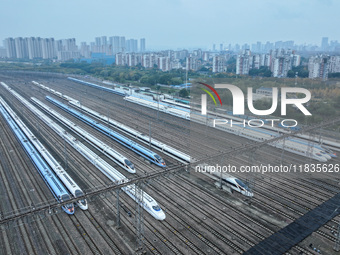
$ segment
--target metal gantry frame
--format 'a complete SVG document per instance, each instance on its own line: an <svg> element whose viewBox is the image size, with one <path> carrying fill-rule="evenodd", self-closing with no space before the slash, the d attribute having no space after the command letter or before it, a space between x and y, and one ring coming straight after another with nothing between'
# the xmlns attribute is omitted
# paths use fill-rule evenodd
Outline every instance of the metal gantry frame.
<svg viewBox="0 0 340 255"><path fill-rule="evenodd" d="M336 237L335 244L333 248L335 251L339 252L340 250L340 222L339 220L337 231Z"/></svg>
<svg viewBox="0 0 340 255"><path fill-rule="evenodd" d="M313 151L314 153L314 148L313 144L315 139L315 133L313 132L309 132L309 138L307 148L307 154L309 157L309 163L311 163L312 159ZM322 127L322 125L320 128L321 131Z"/></svg>
<svg viewBox="0 0 340 255"><path fill-rule="evenodd" d="M145 185L143 181L140 181L135 184L135 195L137 202L136 200L135 214L136 234L136 252L142 252L144 247L144 230L143 203L143 193L144 195L143 189L144 185Z"/></svg>
<svg viewBox="0 0 340 255"><path fill-rule="evenodd" d="M281 151L280 163L282 166L284 158L285 147L285 143L287 138L283 138L282 153Z"/></svg>
<svg viewBox="0 0 340 255"><path fill-rule="evenodd" d="M120 194L120 189L117 189L116 192L117 201L116 202L117 211L116 220L116 227L119 229L121 225L120 218L120 197L118 196L120 196L119 192Z"/></svg>
<svg viewBox="0 0 340 255"><path fill-rule="evenodd" d="M255 188L256 180L256 173L254 172L248 174L248 178L246 178L246 183L247 183L249 188L252 190ZM250 149L248 156L249 164L252 165L254 164L255 160L255 154L257 149L255 148L251 150ZM252 198L251 196L250 201Z"/></svg>

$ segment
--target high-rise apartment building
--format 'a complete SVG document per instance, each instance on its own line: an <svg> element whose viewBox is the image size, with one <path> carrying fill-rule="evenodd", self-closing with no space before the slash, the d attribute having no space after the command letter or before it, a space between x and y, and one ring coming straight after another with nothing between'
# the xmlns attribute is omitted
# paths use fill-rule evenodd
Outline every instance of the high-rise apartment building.
<svg viewBox="0 0 340 255"><path fill-rule="evenodd" d="M78 51L78 49L76 44L76 40L75 38L72 38L68 39L63 39L62 42L62 50L65 51Z"/></svg>
<svg viewBox="0 0 340 255"><path fill-rule="evenodd" d="M127 54L127 65L130 66L135 66L139 63L138 59L139 60L138 56L134 53L131 53Z"/></svg>
<svg viewBox="0 0 340 255"><path fill-rule="evenodd" d="M292 60L292 66L296 67L300 65L301 61L301 56L296 54L295 54L291 57L293 57Z"/></svg>
<svg viewBox="0 0 340 255"><path fill-rule="evenodd" d="M145 38L141 38L140 41L140 52L143 52L141 53L145 52L146 48L146 43Z"/></svg>
<svg viewBox="0 0 340 255"><path fill-rule="evenodd" d="M157 60L156 58L156 54L152 53L148 53L150 54L143 54L141 59L141 63L143 67L148 68L153 68L155 64L158 64L156 60Z"/></svg>
<svg viewBox="0 0 340 255"><path fill-rule="evenodd" d="M56 57L57 55L55 49L55 43L54 38L43 38L42 41L42 55L43 59L52 59Z"/></svg>
<svg viewBox="0 0 340 255"><path fill-rule="evenodd" d="M250 65L250 68L255 69L259 69L261 65L261 55L259 54L255 54L257 55L253 55L250 59L251 61Z"/></svg>
<svg viewBox="0 0 340 255"><path fill-rule="evenodd" d="M118 52L126 52L126 41L124 36L123 36L121 37L120 38L120 44L119 47L120 45L119 50Z"/></svg>
<svg viewBox="0 0 340 255"><path fill-rule="evenodd" d="M5 41L5 45L7 53L7 57L10 58L17 58L16 52L16 48L15 41L13 38L6 38Z"/></svg>
<svg viewBox="0 0 340 255"><path fill-rule="evenodd" d="M170 62L170 58L168 57L158 57L158 68L162 70L163 71L169 71L171 68Z"/></svg>
<svg viewBox="0 0 340 255"><path fill-rule="evenodd" d="M310 57L308 65L309 77L309 78L313 79L318 78L322 79L324 81L328 79L329 63L329 57L324 55L318 55L320 56L316 56Z"/></svg>
<svg viewBox="0 0 340 255"><path fill-rule="evenodd" d="M29 37L31 38L27 38L28 47L28 51L29 59L43 58L42 57L42 39L39 37Z"/></svg>
<svg viewBox="0 0 340 255"><path fill-rule="evenodd" d="M327 51L328 49L329 44L328 43L328 37L323 37L321 43L321 48L323 51Z"/></svg>
<svg viewBox="0 0 340 255"><path fill-rule="evenodd" d="M186 70L194 70L194 71L198 70L199 65L197 57L189 56L191 57L187 57L186 60Z"/></svg>
<svg viewBox="0 0 340 255"><path fill-rule="evenodd" d="M120 37L118 36L114 36L113 39L113 45L114 53L117 53L121 51L120 48L121 50L120 41Z"/></svg>
<svg viewBox="0 0 340 255"><path fill-rule="evenodd" d="M215 73L220 72L225 72L226 70L226 61L225 56L221 55L217 55L219 56L214 56L213 59L213 67L212 71Z"/></svg>
<svg viewBox="0 0 340 255"><path fill-rule="evenodd" d="M28 44L26 39L21 37L19 37L14 39L15 41L16 57L22 59L28 58L29 57L28 50Z"/></svg>
<svg viewBox="0 0 340 255"><path fill-rule="evenodd" d="M108 42L107 40L107 36L102 36L101 39L101 45L103 46L107 46Z"/></svg>
<svg viewBox="0 0 340 255"><path fill-rule="evenodd" d="M251 53L249 49L245 50L244 50L243 54L241 54L237 55L236 64L236 74L240 74L245 75L249 74Z"/></svg>
<svg viewBox="0 0 340 255"><path fill-rule="evenodd" d="M329 61L329 73L340 73L340 56L330 56Z"/></svg>
<svg viewBox="0 0 340 255"><path fill-rule="evenodd" d="M125 41L126 49L125 48L126 52L132 52L136 53L138 50L138 41L134 39L130 39Z"/></svg>
<svg viewBox="0 0 340 255"><path fill-rule="evenodd" d="M80 52L81 56L86 57L84 58L89 58L91 57L90 46L86 44L88 43L85 42L81 42Z"/></svg>
<svg viewBox="0 0 340 255"><path fill-rule="evenodd" d="M6 58L7 57L7 53L6 48L2 47L0 47L0 58Z"/></svg>
<svg viewBox="0 0 340 255"><path fill-rule="evenodd" d="M291 70L292 64L292 62L290 56L286 56L282 57L278 57L273 59L273 63L272 68L273 77L287 77L288 71Z"/></svg>
<svg viewBox="0 0 340 255"><path fill-rule="evenodd" d="M127 57L125 53L120 53L122 52L115 54L115 64L118 65L126 65L127 63Z"/></svg>
<svg viewBox="0 0 340 255"><path fill-rule="evenodd" d="M101 37L96 37L95 40L95 44L98 48L99 47L102 45L101 41Z"/></svg>

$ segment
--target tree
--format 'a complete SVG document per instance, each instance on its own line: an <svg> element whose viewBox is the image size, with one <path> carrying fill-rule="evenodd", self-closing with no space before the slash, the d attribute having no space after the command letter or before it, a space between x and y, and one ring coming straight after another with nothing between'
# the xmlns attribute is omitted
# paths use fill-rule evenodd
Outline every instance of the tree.
<svg viewBox="0 0 340 255"><path fill-rule="evenodd" d="M292 78L296 77L295 76L295 72L293 70L289 70L287 74L287 77Z"/></svg>
<svg viewBox="0 0 340 255"><path fill-rule="evenodd" d="M328 78L339 78L340 77L340 73L339 72L337 73L330 73L328 74Z"/></svg>
<svg viewBox="0 0 340 255"><path fill-rule="evenodd" d="M179 91L179 95L180 97L184 97L184 98L189 96L189 92L184 88Z"/></svg>
<svg viewBox="0 0 340 255"><path fill-rule="evenodd" d="M266 70L265 72L264 70L263 76L266 77L271 77L272 76L272 72L270 70Z"/></svg>
<svg viewBox="0 0 340 255"><path fill-rule="evenodd" d="M183 83L183 80L179 77L175 77L171 79L170 84L173 85L178 85Z"/></svg>

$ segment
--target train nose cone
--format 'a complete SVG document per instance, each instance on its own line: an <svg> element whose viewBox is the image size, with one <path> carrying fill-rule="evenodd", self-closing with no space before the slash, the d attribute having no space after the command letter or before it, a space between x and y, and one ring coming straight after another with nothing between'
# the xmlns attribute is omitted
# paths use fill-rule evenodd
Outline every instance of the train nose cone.
<svg viewBox="0 0 340 255"><path fill-rule="evenodd" d="M160 220L165 220L166 216L164 212L162 211L161 211L157 213L157 219Z"/></svg>
<svg viewBox="0 0 340 255"><path fill-rule="evenodd" d="M126 167L125 169L130 173L136 173L136 169L134 168Z"/></svg>
<svg viewBox="0 0 340 255"><path fill-rule="evenodd" d="M325 154L324 157L329 160L332 158L329 154Z"/></svg>

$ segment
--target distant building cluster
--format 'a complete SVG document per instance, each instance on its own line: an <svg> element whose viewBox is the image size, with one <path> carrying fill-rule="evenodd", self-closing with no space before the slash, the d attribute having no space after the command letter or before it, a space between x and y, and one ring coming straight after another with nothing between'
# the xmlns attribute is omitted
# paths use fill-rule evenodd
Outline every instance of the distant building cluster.
<svg viewBox="0 0 340 255"><path fill-rule="evenodd" d="M293 40L287 41L283 41L269 42L263 43L259 41L250 45L246 43L242 45L238 44L233 45L231 44L225 44L221 43L219 46L219 52L224 50L238 52L243 51L248 49L253 52L260 53L267 53L272 50L281 49L289 49L300 52L315 51L331 52L336 51L340 52L340 43L336 40L331 40L330 42L328 37L323 37L321 40L321 44L320 46L312 44L305 44L297 45ZM216 44L213 44L212 50L217 52Z"/></svg>
<svg viewBox="0 0 340 255"><path fill-rule="evenodd" d="M190 51L184 49L180 50L150 51L146 49L146 38L136 39L129 39L124 36L102 36L89 43L81 42L78 48L75 38L58 40L51 38L29 37L5 38L4 47L0 48L0 57L11 59L49 59L59 61L66 61L72 59L76 61L85 61L89 63L93 61L102 61L107 64L114 64L122 66L141 66L147 68L157 68L165 72L174 69L181 69L204 72L220 73L225 72L233 72L239 75L250 75L266 71L273 77L283 78L288 76L292 77L290 70L294 70L294 67L303 67L308 68L309 78L327 80L329 73L340 73L340 44L336 41L329 41L328 37L323 37L320 46L312 45L297 45L292 41L278 41L274 43L268 42L264 43L258 42L251 44L245 44L241 46L237 44L227 46L221 43L217 51L215 43L211 50L198 49ZM303 63L301 54L305 57Z"/></svg>
<svg viewBox="0 0 340 255"><path fill-rule="evenodd" d="M269 68L272 73L273 77L287 77L288 71L292 69L293 66L300 66L301 56L296 54L291 50L280 49L272 50L267 54L251 54L251 51L248 49L242 52L242 53L237 55L236 62L236 74L247 75L251 69L258 69L264 66Z"/></svg>
<svg viewBox="0 0 340 255"><path fill-rule="evenodd" d="M140 46L138 49L138 41L135 39L130 39L126 40L124 36L113 36L108 39L105 35L101 37L96 37L95 42L91 42L89 46L86 42L81 42L79 50L75 38L56 40L52 38L29 37L25 38L21 37L13 38L6 38L4 41L5 48L0 48L0 57L6 57L12 59L55 59L59 61L65 61L71 59L77 59L82 57L91 59L92 53L102 53L113 56L119 52L145 52L145 38L140 39Z"/></svg>
<svg viewBox="0 0 340 255"><path fill-rule="evenodd" d="M112 36L108 38L105 35L100 37L96 37L94 42L92 42L88 46L85 41L81 43L81 55L85 57L90 57L92 53L104 53L109 56L114 55L118 53L130 53L145 52L146 48L146 43L145 38L140 38L139 48L137 39L127 39L123 36Z"/></svg>
<svg viewBox="0 0 340 255"><path fill-rule="evenodd" d="M6 38L4 42L6 51L7 58L18 59L57 59L63 61L72 58L79 58L80 54L74 38L70 39L55 40L54 38L50 38L30 37L26 38L19 37L15 38Z"/></svg>
<svg viewBox="0 0 340 255"><path fill-rule="evenodd" d="M218 54L207 51L203 51L200 49L190 52L187 50L181 50L177 51L171 50L155 52L135 53L117 53L115 57L115 61L116 65L122 65L133 66L140 65L146 68L152 68L157 67L163 71L168 71L172 69L182 69L196 71L200 69L205 66L212 67L212 71L216 73L219 72L227 72L227 60L232 56L227 53Z"/></svg>
<svg viewBox="0 0 340 255"><path fill-rule="evenodd" d="M236 74L244 75L248 75L251 69L258 69L261 67L268 67L271 72L273 77L277 77L282 78L287 77L288 71L295 67L300 66L301 62L301 55L296 54L291 50L277 49L267 54L254 54L252 55L250 50L246 50L241 53L237 55L236 64ZM340 73L340 56L330 56L326 54L320 54L309 57L308 63L309 79L315 79L328 80L328 73Z"/></svg>
<svg viewBox="0 0 340 255"><path fill-rule="evenodd" d="M115 55L115 61L116 65L122 65L133 66L140 65L146 68L151 68L155 67L155 66L164 71L168 71L172 69L184 69L196 71L200 68L205 64L209 63L209 52L204 52L200 49L190 52L187 50L183 50L175 51L171 50L155 52L133 53L128 53L120 52Z"/></svg>
<svg viewBox="0 0 340 255"><path fill-rule="evenodd" d="M318 78L323 80L327 80L328 78L328 74L331 73L340 73L340 56L331 56L323 54L319 55L313 56L309 58L308 66L309 74L309 78L313 79Z"/></svg>

